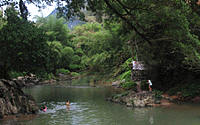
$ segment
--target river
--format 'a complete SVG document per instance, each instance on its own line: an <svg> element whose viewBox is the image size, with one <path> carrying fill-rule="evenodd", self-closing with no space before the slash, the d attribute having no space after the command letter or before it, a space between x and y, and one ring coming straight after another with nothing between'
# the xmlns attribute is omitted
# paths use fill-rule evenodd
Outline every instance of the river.
<svg viewBox="0 0 200 125"><path fill-rule="evenodd" d="M107 87L79 87L81 86L73 87L69 87L61 85L45 85L43 86L37 86L30 88L24 89L25 93L31 94L35 99L39 106L45 105L48 107L46 112L39 112L39 114L34 117L28 118L22 118L12 119L0 121L0 124L7 125L200 125L200 105L185 104L183 105L173 105L169 107L130 108L123 105L117 104L112 103L105 100L106 97L108 97L114 93L114 89ZM69 108L66 108L65 101L69 99L71 103Z"/></svg>

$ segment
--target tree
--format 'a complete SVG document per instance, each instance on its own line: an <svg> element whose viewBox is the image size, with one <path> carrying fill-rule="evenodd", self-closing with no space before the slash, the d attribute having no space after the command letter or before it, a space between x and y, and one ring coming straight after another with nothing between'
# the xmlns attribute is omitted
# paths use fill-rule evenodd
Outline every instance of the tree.
<svg viewBox="0 0 200 125"><path fill-rule="evenodd" d="M6 23L6 22L4 18L3 17L3 13L4 12L0 11L0 30Z"/></svg>
<svg viewBox="0 0 200 125"><path fill-rule="evenodd" d="M43 29L46 33L48 41L49 48L48 67L48 71L51 72L56 73L56 69L61 68L70 69L70 65L76 63L76 64L78 63L72 60L78 55L74 55L74 51L72 47L71 39L71 35L69 32L69 30L66 23L65 22L64 18L58 18L55 16L50 16L46 18L38 18L36 22L37 26Z"/></svg>
<svg viewBox="0 0 200 125"><path fill-rule="evenodd" d="M130 57L126 55L130 55L130 51L127 51L127 46L123 41L124 37L121 35L120 30L120 25L116 24L108 25L104 27L104 26L98 23L89 24L89 23L81 26L77 26L72 32L73 36L74 36L73 40L73 44L75 47L75 53L76 53L82 57L81 62L82 66L88 68L93 71L98 71L103 72L109 69L109 70L115 66L119 66L120 65L128 58Z"/></svg>
<svg viewBox="0 0 200 125"><path fill-rule="evenodd" d="M73 64L73 58L75 55L74 56L74 52L73 48L67 46L63 48L61 52L62 56L61 63L60 65L65 68L68 69L70 68L70 64Z"/></svg>
<svg viewBox="0 0 200 125"><path fill-rule="evenodd" d="M127 37L120 38L119 43L121 46L127 41L131 42L133 54L135 45L139 46L138 55L139 59L142 60L150 67L152 74L156 74L158 76L149 76L154 81L159 81L155 84L157 88L166 87L164 88L173 87L175 82L182 80L187 81L192 78L181 77L186 74L190 74L186 76L196 77L199 73L200 65L200 43L199 39L200 35L200 21L199 12L200 10L199 1L195 0L161 0L157 1L153 0L92 0L66 0L66 4L62 4L62 2L58 0L51 0L57 2L58 10L68 18L72 15L76 15L83 17L83 10L86 8L99 15L103 15L106 22L120 24L122 32L121 33ZM79 54L83 54L83 59L88 61L88 63L93 64L93 67L97 66L99 70L103 63L109 60L112 56L111 52L107 50L112 42L108 41L109 38L114 36L107 36L107 31L104 33L93 31L100 28L96 27L91 31L87 29L85 33L83 29L84 34L77 30L75 35L78 36L74 41L84 41L77 43ZM53 38L55 32L49 32L50 36ZM39 4L39 1L33 0L33 2ZM81 37L77 35L81 33ZM78 53L76 50L75 53Z"/></svg>
<svg viewBox="0 0 200 125"><path fill-rule="evenodd" d="M44 69L46 64L47 47L48 47L46 43L46 36L44 32L40 29L39 29L32 23L18 17L18 14L13 7L11 7L6 10L7 23L5 24L1 30L0 35L1 35L0 40L0 55L1 61L0 61L2 72L0 76L4 78L8 78L8 74L10 71L27 72L31 72L35 73L39 71Z"/></svg>
<svg viewBox="0 0 200 125"><path fill-rule="evenodd" d="M55 18L57 17L52 15L46 18L38 18L36 22L37 25L41 28L45 30L48 37L48 41L60 41L62 45L70 45L70 36L68 27L64 18Z"/></svg>
<svg viewBox="0 0 200 125"><path fill-rule="evenodd" d="M187 80L187 78L180 77L186 73L199 75L198 74L200 68L199 57L199 38L198 40L199 32L199 15L198 17L199 6L195 0L188 1L178 0L174 0L170 1L166 0L159 1L151 0L147 1L115 0L107 0L99 1L99 3L96 7L94 3L98 1L97 0L93 1L88 1L89 8L95 10L103 10L107 16L111 19L124 24L124 32L129 35L130 40L135 47L135 40L138 45L140 53L139 54L140 60L144 60L147 65L158 71L150 74L157 74L157 77L150 76L150 78L161 82L157 82L156 86L159 88L165 86L166 89L175 85L173 83L183 79ZM178 74L179 78L176 78Z"/></svg>
<svg viewBox="0 0 200 125"><path fill-rule="evenodd" d="M26 6L24 1L22 0L1 0L0 3L0 7L8 5L13 6L15 6L17 9L16 5L17 6L19 7L20 15L23 19L27 20L28 12L28 10Z"/></svg>
<svg viewBox="0 0 200 125"><path fill-rule="evenodd" d="M55 75L56 72L56 69L60 68L60 61L62 57L62 56L61 52L63 48L62 44L58 41L50 41L52 42L48 42L49 47L47 59L48 59L47 64L47 70L50 74L52 71Z"/></svg>

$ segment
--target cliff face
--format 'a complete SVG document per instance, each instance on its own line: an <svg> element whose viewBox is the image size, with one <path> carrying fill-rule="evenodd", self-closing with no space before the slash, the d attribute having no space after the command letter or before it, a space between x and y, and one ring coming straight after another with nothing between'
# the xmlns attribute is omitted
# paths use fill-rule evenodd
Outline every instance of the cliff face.
<svg viewBox="0 0 200 125"><path fill-rule="evenodd" d="M72 30L75 26L85 24L85 22L80 20L76 17L72 17L70 18L64 23L67 24L69 29ZM52 11L47 17L52 16L58 16L56 15L60 12L56 9Z"/></svg>
<svg viewBox="0 0 200 125"><path fill-rule="evenodd" d="M0 118L4 118L2 117L6 115L23 114L32 114L37 113L39 109L34 100L31 96L24 94L24 93L16 82L12 81L6 80L1 79L0 82Z"/></svg>

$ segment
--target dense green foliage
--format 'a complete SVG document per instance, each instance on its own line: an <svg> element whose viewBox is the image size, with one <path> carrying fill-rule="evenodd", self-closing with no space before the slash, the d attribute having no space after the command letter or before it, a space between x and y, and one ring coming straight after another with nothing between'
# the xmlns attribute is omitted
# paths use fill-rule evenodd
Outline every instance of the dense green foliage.
<svg viewBox="0 0 200 125"><path fill-rule="evenodd" d="M0 28L1 32L0 45L1 43L0 55L1 77L7 77L9 71L18 72L40 72L55 73L59 68L61 72L67 71L76 72L82 70L88 70L93 72L108 73L113 74L114 77L124 79L128 82L127 86L132 85L130 78L130 62L137 59L144 62L148 68L148 79L153 80L153 88L166 91L177 86L190 86L190 81L199 81L200 70L200 43L199 39L200 35L200 7L196 0L157 0L159 1L151 0L146 1L142 0L72 0L68 0L66 5L57 0L43 0L48 3L56 1L59 9L62 13L58 14L69 18L72 15L78 15L82 20L84 12L82 9L86 8L98 16L99 23L87 23L81 26L78 26L71 31L67 27L63 18L57 18L52 16L45 18L38 18L36 25L30 22L26 21L26 8L19 1L12 0L7 3L3 0L2 4L9 4L15 2L25 9L20 11L19 15L13 10L7 13L7 18L0 18ZM178 90L182 92L185 96L199 93L198 89L189 94L185 91L196 88L192 86L198 86L198 82L192 82L191 87ZM31 0L34 4L41 5L40 0ZM71 73L76 76L76 73Z"/></svg>
<svg viewBox="0 0 200 125"><path fill-rule="evenodd" d="M93 71L103 72L113 67L114 66L118 65L126 59L126 57L131 52L127 51L127 46L124 46L123 43L117 36L120 36L118 31L120 30L120 25L118 24L111 24L112 26L113 27L103 26L101 24L95 23L89 24L89 23L81 26L77 26L72 32L73 36L73 44L75 48L75 53L76 53L81 56L81 64L82 68L89 69ZM112 28L111 31L107 28ZM120 54L123 53L123 55Z"/></svg>
<svg viewBox="0 0 200 125"><path fill-rule="evenodd" d="M1 45L0 56L1 59L0 64L1 69L0 78L11 78L19 76L22 72L26 72L23 75L30 73L38 74L39 76L48 78L53 78L52 74L56 74L56 70L62 68L68 69L72 71L79 70L80 57L74 53L73 47L70 41L70 36L68 28L66 24L64 24L64 18L57 19L56 17L39 18L37 23L35 24L24 19L19 17L17 11L13 7L6 9L6 18L1 15L0 22L1 26L0 31L1 38L0 39L0 47Z"/></svg>
<svg viewBox="0 0 200 125"><path fill-rule="evenodd" d="M59 69L56 70L56 74L57 74L61 73L66 75L70 73L70 71L63 68Z"/></svg>
<svg viewBox="0 0 200 125"><path fill-rule="evenodd" d="M17 13L12 7L8 9L7 9L6 13L7 19L6 18L6 23L0 30L0 56L1 60L0 63L1 71L0 76L2 77L9 78L8 73L11 71L24 72L31 72L35 73L44 70L46 63L47 47L46 38L44 33L41 29L37 28L34 24L23 19L19 18Z"/></svg>
<svg viewBox="0 0 200 125"><path fill-rule="evenodd" d="M71 39L72 37L70 33L69 35L69 30L67 26L67 24L65 24L65 19L61 18L58 18L58 19L54 16L50 16L46 18L42 18L38 17L36 24L36 25L44 30L47 36L47 42L49 46L48 55L49 53L47 65L47 70L49 73L52 72L55 74L57 69L63 68L67 70L71 70L72 71L81 69L79 68L81 67L77 64L80 64L80 57L76 54L74 52Z"/></svg>
<svg viewBox="0 0 200 125"><path fill-rule="evenodd" d="M132 90L137 91L137 87L136 89L137 84L136 83L132 81L127 81L129 82L124 83L121 85L123 89L124 88L126 90Z"/></svg>
<svg viewBox="0 0 200 125"><path fill-rule="evenodd" d="M58 41L63 45L69 45L69 30L66 24L64 23L66 22L64 18L60 18L58 19L54 16L53 15L46 18L38 17L37 18L37 22L36 22L38 26L39 27L40 27L45 30L48 37L48 41Z"/></svg>
<svg viewBox="0 0 200 125"><path fill-rule="evenodd" d="M191 82L191 83L190 85L186 84L182 84L175 87L169 90L168 93L171 95L176 95L178 91L178 93L180 93L183 99L191 99L189 98L194 97L200 94L200 88L199 81L195 81L197 82Z"/></svg>

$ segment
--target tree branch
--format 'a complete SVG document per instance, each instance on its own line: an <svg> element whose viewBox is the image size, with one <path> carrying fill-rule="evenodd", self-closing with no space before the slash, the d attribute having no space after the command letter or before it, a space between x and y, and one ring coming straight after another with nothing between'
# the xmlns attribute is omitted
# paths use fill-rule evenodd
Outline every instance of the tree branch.
<svg viewBox="0 0 200 125"><path fill-rule="evenodd" d="M127 6L124 4L119 0L117 0L120 4L121 5L130 10L146 10L147 11L149 9L140 8L135 7L137 6L131 7Z"/></svg>
<svg viewBox="0 0 200 125"><path fill-rule="evenodd" d="M110 3L109 0L104 0L107 6L117 15L129 25L137 34L151 45L152 45L149 39L145 37L145 35L139 32L137 29L129 20L122 16L122 14L117 11Z"/></svg>
<svg viewBox="0 0 200 125"><path fill-rule="evenodd" d="M136 21L136 20L134 15L132 14L130 14L132 13L128 11L126 6L119 0L116 1L120 4L127 14L128 16L129 14L131 18L135 21L136 25L144 31L146 30Z"/></svg>

